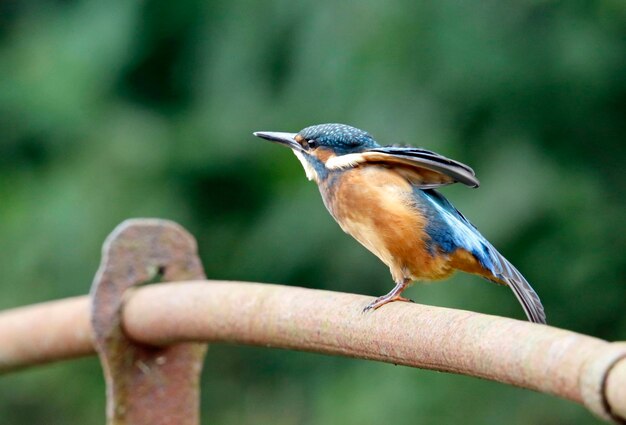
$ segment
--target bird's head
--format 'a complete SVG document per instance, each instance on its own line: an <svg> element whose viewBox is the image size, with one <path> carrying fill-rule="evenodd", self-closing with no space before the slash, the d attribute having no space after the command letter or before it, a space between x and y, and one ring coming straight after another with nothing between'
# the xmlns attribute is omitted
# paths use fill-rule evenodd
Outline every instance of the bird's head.
<svg viewBox="0 0 626 425"><path fill-rule="evenodd" d="M322 124L308 127L296 133L272 132L255 132L254 135L270 141L290 147L302 164L309 179L318 182L326 177L329 171L326 165L328 161L343 155L357 153L380 146L366 131L343 124Z"/></svg>

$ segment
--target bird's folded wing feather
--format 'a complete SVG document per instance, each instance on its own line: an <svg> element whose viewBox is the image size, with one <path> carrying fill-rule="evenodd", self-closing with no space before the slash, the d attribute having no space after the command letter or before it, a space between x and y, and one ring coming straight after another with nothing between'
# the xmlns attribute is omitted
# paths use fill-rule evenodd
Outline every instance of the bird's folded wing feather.
<svg viewBox="0 0 626 425"><path fill-rule="evenodd" d="M398 147L386 146L371 149L358 153L343 155L329 159L326 165L330 168L347 168L366 163L382 163L397 167L398 171L414 184L422 188L432 188L459 182L472 187L479 187L479 182L474 172L469 166L445 157L434 152L423 149L410 147Z"/></svg>
<svg viewBox="0 0 626 425"><path fill-rule="evenodd" d="M537 294L528 282L517 269L492 246L488 245L488 249L492 257L494 269L493 272L496 277L510 288L523 308L530 322L546 324L546 315L542 304Z"/></svg>

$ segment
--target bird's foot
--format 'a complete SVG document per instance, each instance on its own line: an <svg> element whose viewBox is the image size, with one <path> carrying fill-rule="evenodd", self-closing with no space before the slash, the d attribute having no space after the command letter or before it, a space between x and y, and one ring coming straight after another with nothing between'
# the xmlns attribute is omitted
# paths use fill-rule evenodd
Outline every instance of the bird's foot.
<svg viewBox="0 0 626 425"><path fill-rule="evenodd" d="M386 304L391 302L398 301L409 302L414 303L414 301L408 298L400 296L399 294L393 295L387 294L376 299L371 303L366 306L363 310L364 313L370 310L375 310Z"/></svg>

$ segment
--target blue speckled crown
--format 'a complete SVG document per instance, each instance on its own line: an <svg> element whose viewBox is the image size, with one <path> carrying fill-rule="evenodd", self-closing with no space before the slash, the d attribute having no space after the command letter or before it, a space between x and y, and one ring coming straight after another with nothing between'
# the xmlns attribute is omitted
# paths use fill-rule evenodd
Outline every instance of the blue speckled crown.
<svg viewBox="0 0 626 425"><path fill-rule="evenodd" d="M298 134L308 140L316 140L319 144L338 149L371 148L379 146L369 133L351 126L343 124L330 123L328 124L322 124L308 127L302 130Z"/></svg>

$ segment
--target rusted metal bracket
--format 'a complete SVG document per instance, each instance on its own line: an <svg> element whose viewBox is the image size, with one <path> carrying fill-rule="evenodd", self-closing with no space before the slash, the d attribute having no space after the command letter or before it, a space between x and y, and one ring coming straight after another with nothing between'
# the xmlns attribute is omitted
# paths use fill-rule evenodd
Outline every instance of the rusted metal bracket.
<svg viewBox="0 0 626 425"><path fill-rule="evenodd" d="M107 388L107 425L194 425L199 423L199 382L202 365L207 345L199 343L185 343L162 347L145 346L135 343L126 336L122 327L122 310L125 297L133 291L132 287L155 281L179 281L205 279L203 268L197 254L196 242L193 237L180 226L170 221L153 219L136 219L123 222L109 236L104 244L102 261L91 289L91 316L97 350L103 366Z"/></svg>

